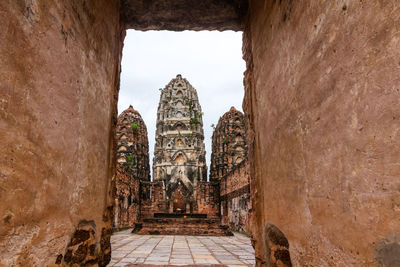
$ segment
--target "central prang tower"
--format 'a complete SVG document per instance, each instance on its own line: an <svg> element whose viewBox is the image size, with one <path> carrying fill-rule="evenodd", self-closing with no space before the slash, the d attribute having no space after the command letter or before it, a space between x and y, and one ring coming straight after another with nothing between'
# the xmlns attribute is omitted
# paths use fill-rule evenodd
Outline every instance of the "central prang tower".
<svg viewBox="0 0 400 267"><path fill-rule="evenodd" d="M207 170L205 159L205 151L202 113L196 90L189 82L179 74L162 89L158 108L153 166L153 182L140 180L140 212L139 219L132 232L140 234L191 235L232 235L227 226L221 224L220 207L220 184L218 180L207 182Z"/></svg>
<svg viewBox="0 0 400 267"><path fill-rule="evenodd" d="M201 107L199 103L196 90L188 81L178 74L175 78L171 80L161 92L160 101L158 106L154 155L153 164L153 173L154 181L162 181L165 189L167 199L173 202L173 212L193 212L197 192L194 190L199 182L206 182L207 169L205 161L205 152L204 137Z"/></svg>

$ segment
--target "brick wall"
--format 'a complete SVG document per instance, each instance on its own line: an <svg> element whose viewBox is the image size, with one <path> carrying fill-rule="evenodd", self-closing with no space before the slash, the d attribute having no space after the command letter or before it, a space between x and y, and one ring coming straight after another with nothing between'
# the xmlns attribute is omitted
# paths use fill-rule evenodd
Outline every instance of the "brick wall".
<svg viewBox="0 0 400 267"><path fill-rule="evenodd" d="M400 159L399 48L400 3L396 0L376 1L272 1L250 0L249 20L244 31L244 56L247 62L244 109L254 132L249 143L249 160L253 166L255 190L250 191L254 197L253 234L257 260L260 265L272 257L272 241L278 227L290 243L290 255L294 266L395 266L400 254L391 248L400 247L396 239L400 234L399 214L400 198Z"/></svg>
<svg viewBox="0 0 400 267"><path fill-rule="evenodd" d="M250 187L249 183L250 179L250 174L248 161L245 161L234 167L231 172L222 177L220 181L221 214L223 223L229 225L232 230L243 232L250 234L250 218L252 210L252 206L250 200Z"/></svg>
<svg viewBox="0 0 400 267"><path fill-rule="evenodd" d="M150 182L144 181L140 181L140 216L143 218L152 218L155 213L172 213L172 201L166 197L165 188L162 181ZM185 213L194 213L207 214L207 218L215 218L219 216L219 183L215 182L199 182L194 189L194 201L192 205L192 210L187 209Z"/></svg>
<svg viewBox="0 0 400 267"><path fill-rule="evenodd" d="M138 215L139 211L139 190L140 180L136 178L132 177L132 174L126 170L126 168L119 164L117 164L117 171L116 175L118 178L118 183L115 184L114 199L114 209L113 228L119 228L132 227L137 220Z"/></svg>

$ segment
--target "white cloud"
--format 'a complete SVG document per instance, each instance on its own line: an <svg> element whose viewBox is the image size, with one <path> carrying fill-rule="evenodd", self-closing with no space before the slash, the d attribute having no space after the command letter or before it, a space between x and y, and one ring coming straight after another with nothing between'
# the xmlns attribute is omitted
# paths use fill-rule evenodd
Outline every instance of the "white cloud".
<svg viewBox="0 0 400 267"><path fill-rule="evenodd" d="M210 167L212 124L217 124L219 118L233 106L241 111L244 92L243 83L243 73L245 69L245 63L242 58L242 36L241 32L224 31L226 32L208 31L195 32L191 31L178 32L160 31L149 31L145 32L129 30L125 39L123 52L121 80L118 107L119 114L131 105L140 113L147 126L149 141L150 164L152 165L152 158L154 149L156 116L160 93L158 89L163 87L179 73L190 82L197 90L204 115L203 119L204 125L207 163Z"/></svg>

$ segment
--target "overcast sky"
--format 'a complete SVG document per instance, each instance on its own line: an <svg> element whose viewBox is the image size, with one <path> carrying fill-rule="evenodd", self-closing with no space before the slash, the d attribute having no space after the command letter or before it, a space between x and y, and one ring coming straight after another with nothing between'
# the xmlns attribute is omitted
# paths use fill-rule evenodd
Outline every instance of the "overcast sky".
<svg viewBox="0 0 400 267"><path fill-rule="evenodd" d="M197 91L204 116L203 117L208 173L210 167L212 124L217 124L219 118L233 106L242 112L242 103L244 94L243 81L243 73L245 69L245 63L242 58L242 33L229 31L222 32L212 31L203 31L199 32L189 31L180 32L160 31L140 31L128 30L124 43L120 89L118 107L119 114L131 105L140 113L147 127L149 142L150 165L152 166L152 160L154 151L156 116L160 93L159 88L163 88L178 74L182 74Z"/></svg>

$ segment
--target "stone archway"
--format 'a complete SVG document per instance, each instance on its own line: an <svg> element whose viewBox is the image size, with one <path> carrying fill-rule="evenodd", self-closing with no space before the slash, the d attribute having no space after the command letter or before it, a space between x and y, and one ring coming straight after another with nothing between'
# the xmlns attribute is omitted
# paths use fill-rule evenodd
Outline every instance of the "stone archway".
<svg viewBox="0 0 400 267"><path fill-rule="evenodd" d="M398 216L398 134L399 125L398 82L399 42L397 25L400 6L396 0L378 1L273 1L251 0L247 20L243 19L248 1L179 1L174 6L175 1L98 0L94 1L0 1L2 31L0 85L1 147L1 211L3 222L1 244L13 243L18 236L14 250L8 250L6 245L2 245L0 264L5 265L45 266L75 261L96 260L101 267L109 262L112 209L111 193L115 151L113 143L122 46L125 28L177 30L242 30L244 25L243 51L247 66L245 77L246 91L244 106L251 130L252 187L256 193L254 227L255 244L259 263L265 261L266 246L262 239L266 222L271 221L285 232L286 237L297 244L294 264L328 265L341 264L345 266L363 262L377 263L373 252L380 238L397 233L398 229L388 220ZM89 247L87 255L79 255L83 247ZM326 218L335 218L337 223L333 224ZM368 241L358 242L360 236Z"/></svg>

